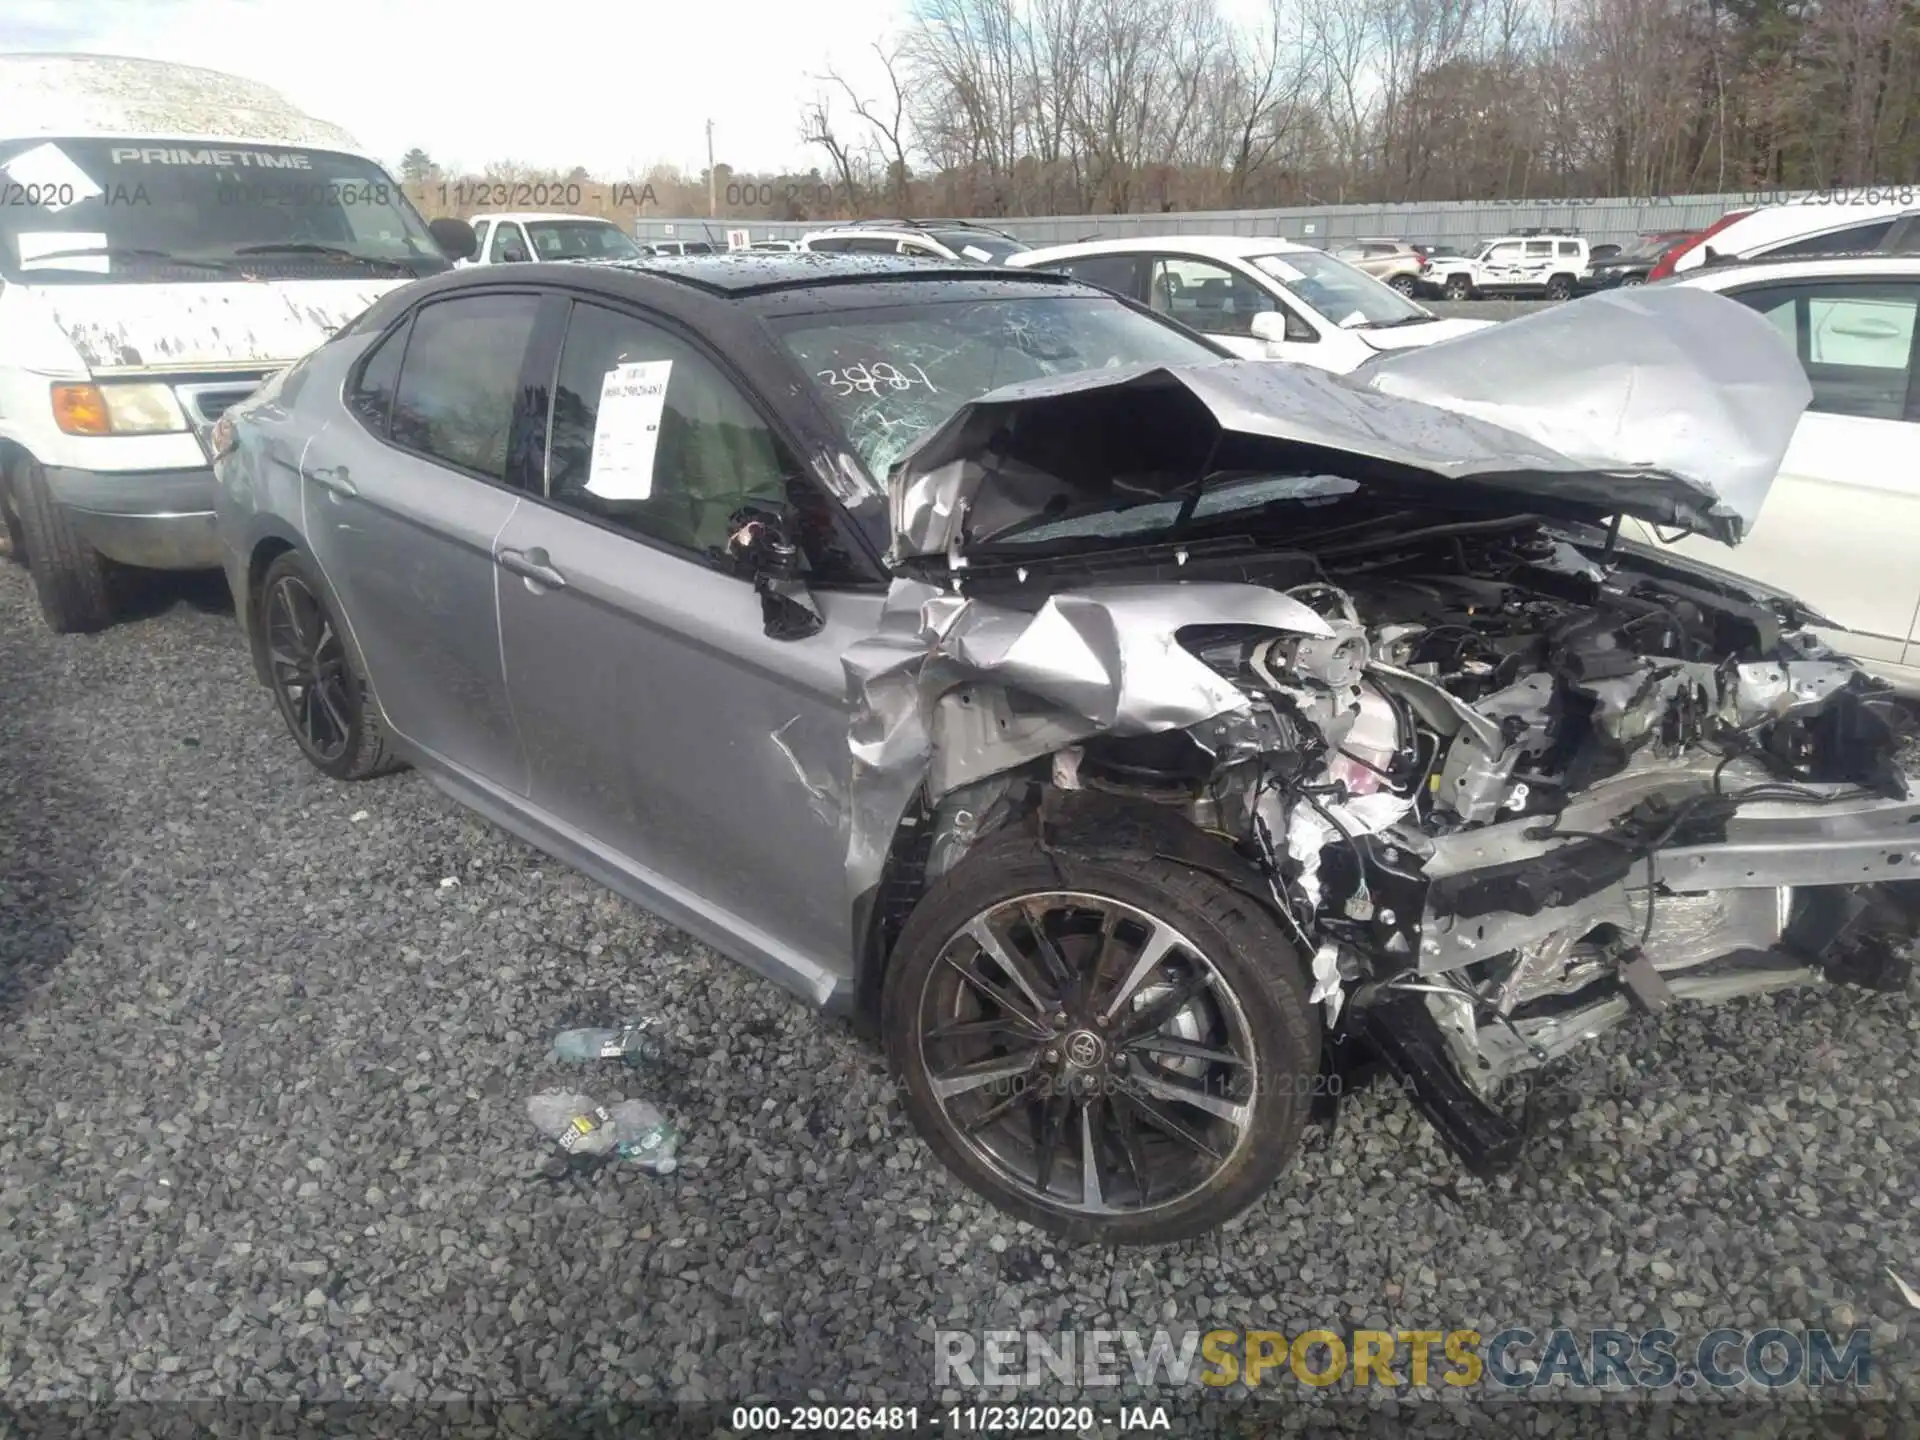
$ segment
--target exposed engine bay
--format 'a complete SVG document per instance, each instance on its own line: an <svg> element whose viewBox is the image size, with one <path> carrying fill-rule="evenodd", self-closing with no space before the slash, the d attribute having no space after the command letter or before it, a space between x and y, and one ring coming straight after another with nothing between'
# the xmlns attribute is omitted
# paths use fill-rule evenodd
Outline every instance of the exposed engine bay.
<svg viewBox="0 0 1920 1440"><path fill-rule="evenodd" d="M1533 516L1421 526L1409 535L1229 562L1242 590L1257 584L1301 608L1295 627L1229 622L1178 625L1176 643L1245 699L1196 725L1129 734L1098 724L1072 743L1018 674L1019 639L994 651L945 637L986 679L949 690L935 709L930 878L954 864L980 836L1080 791L1163 807L1246 860L1309 959L1334 1067L1391 1067L1462 1158L1479 1167L1511 1160L1525 1139L1511 1084L1611 1024L1682 998L1717 999L1825 978L1900 987L1920 906L1920 809L1896 763L1898 713L1885 686L1821 644L1789 602L1759 598L1722 578L1572 539ZM974 616L993 610L1004 641L1012 614L1030 638L1073 610L1040 573L980 565L966 579ZM944 748L996 773L976 780L937 758ZM1172 564L1198 581L1215 566L1182 550ZM981 721L997 746L964 729L963 713Z"/></svg>

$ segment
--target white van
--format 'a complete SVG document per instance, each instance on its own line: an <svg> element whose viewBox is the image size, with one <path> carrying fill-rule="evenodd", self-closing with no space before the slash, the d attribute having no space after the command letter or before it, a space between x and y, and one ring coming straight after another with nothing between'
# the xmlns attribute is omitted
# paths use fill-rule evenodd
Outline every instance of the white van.
<svg viewBox="0 0 1920 1440"><path fill-rule="evenodd" d="M232 75L138 59L66 54L0 54L0 505L15 555L30 565L42 613L56 632L96 631L112 621L114 565L185 570L219 566L208 433L226 408L320 343L392 287L450 268L450 256L392 179L345 131L303 115L272 90Z"/></svg>

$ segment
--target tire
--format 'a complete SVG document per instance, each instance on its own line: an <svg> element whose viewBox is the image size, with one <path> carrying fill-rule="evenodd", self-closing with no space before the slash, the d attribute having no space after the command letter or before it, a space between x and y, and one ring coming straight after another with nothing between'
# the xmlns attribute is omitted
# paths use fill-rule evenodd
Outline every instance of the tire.
<svg viewBox="0 0 1920 1440"><path fill-rule="evenodd" d="M1617 284L1621 287L1637 286L1646 284L1646 277L1642 275L1630 275L1622 278Z"/></svg>
<svg viewBox="0 0 1920 1440"><path fill-rule="evenodd" d="M1445 298L1452 301L1464 301L1474 298L1474 290L1470 281L1462 276L1452 276L1447 279L1444 289Z"/></svg>
<svg viewBox="0 0 1920 1440"><path fill-rule="evenodd" d="M268 655L269 684L283 721L307 760L324 774L341 781L360 781L405 768L392 750L383 718L368 686L359 659L334 614L330 594L305 555L289 550L270 563L253 600L255 621Z"/></svg>
<svg viewBox="0 0 1920 1440"><path fill-rule="evenodd" d="M1302 959L1271 913L1211 875L1132 846L1085 858L1047 852L1023 829L992 836L928 889L905 926L888 967L880 1012L888 1054L910 1117L934 1153L966 1184L1009 1213L1074 1243L1159 1246L1209 1232L1255 1202L1294 1158L1319 1066L1320 1024L1307 996ZM1025 896L1059 907L1042 918L1055 961L1091 994L1071 988L1054 1015L1044 1015L1015 984L1050 1002L1046 957L1025 917L1000 918ZM1151 925L1175 932L1166 962L1137 974ZM992 922L1004 964L967 935L982 920ZM1058 1142L1043 1170L1044 1121L1056 1117ZM1169 1076L1179 1092L1208 1099L1218 1115L1169 1096ZM1025 1033L1004 1018L1022 1007L1042 1025ZM1091 1144L1098 1187L1087 1187L1083 1157ZM942 1047L956 1042L973 1048L957 1065ZM1092 930L1097 921L1114 938L1103 951ZM930 1036L931 1020L963 1032ZM1195 992L1197 977L1211 972L1213 987ZM975 1082L942 1094L941 1080ZM1234 1066L1203 1057L1241 1056ZM1151 1109L1177 1128L1159 1128Z"/></svg>
<svg viewBox="0 0 1920 1440"><path fill-rule="evenodd" d="M1404 296L1411 298L1416 294L1417 284L1413 277L1408 275L1400 275L1394 277L1389 283L1392 288Z"/></svg>
<svg viewBox="0 0 1920 1440"><path fill-rule="evenodd" d="M1545 292L1547 300L1563 301L1572 297L1574 286L1573 278L1565 274L1557 274L1549 278Z"/></svg>
<svg viewBox="0 0 1920 1440"><path fill-rule="evenodd" d="M8 472L8 491L11 509L18 515L18 544L23 546L42 615L55 634L97 633L109 626L116 617L104 557L80 539L47 484L42 467L29 456L17 456Z"/></svg>

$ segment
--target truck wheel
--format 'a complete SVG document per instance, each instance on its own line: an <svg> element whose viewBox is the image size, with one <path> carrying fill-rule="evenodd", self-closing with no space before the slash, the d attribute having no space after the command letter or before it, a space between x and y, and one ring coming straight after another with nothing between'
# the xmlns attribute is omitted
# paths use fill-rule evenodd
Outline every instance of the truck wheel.
<svg viewBox="0 0 1920 1440"><path fill-rule="evenodd" d="M911 1119L934 1152L960 1179L1009 1213L1074 1242L1159 1245L1206 1233L1252 1204L1293 1160L1318 1071L1321 1026L1307 996L1302 958L1272 915L1218 878L1145 851L1079 858L1045 850L1026 831L1007 830L985 842L933 885L910 916L888 967L881 1011L888 1050Z"/></svg>
<svg viewBox="0 0 1920 1440"><path fill-rule="evenodd" d="M1471 282L1465 277L1456 275L1448 278L1444 290L1445 297L1452 301L1463 301L1473 298L1473 288Z"/></svg>
<svg viewBox="0 0 1920 1440"><path fill-rule="evenodd" d="M1562 273L1553 276L1549 279L1545 293L1549 300L1559 301L1569 299L1573 293L1573 278L1569 275Z"/></svg>
<svg viewBox="0 0 1920 1440"><path fill-rule="evenodd" d="M79 538L65 513L52 496L39 463L24 455L15 458L8 475L9 508L17 513L20 533L16 544L23 544L41 612L50 628L57 633L90 633L106 628L115 618L104 558Z"/></svg>

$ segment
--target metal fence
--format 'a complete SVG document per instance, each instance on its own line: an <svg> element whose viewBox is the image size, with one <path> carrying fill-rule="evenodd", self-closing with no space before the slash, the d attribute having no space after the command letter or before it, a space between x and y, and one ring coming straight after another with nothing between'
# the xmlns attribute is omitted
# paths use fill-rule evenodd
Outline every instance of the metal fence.
<svg viewBox="0 0 1920 1440"><path fill-rule="evenodd" d="M1705 228L1731 209L1796 202L1812 192L1779 191L1641 198L1602 198L1530 202L1429 202L1204 212L992 218L978 220L1035 244L1059 244L1094 238L1125 238L1170 234L1275 236L1323 248L1358 238L1385 237L1468 248L1471 244L1532 227L1570 229L1597 243L1626 243L1645 233ZM752 240L796 239L833 222L779 222L759 220L643 217L633 222L636 239L710 239L719 246L729 230L746 230Z"/></svg>

